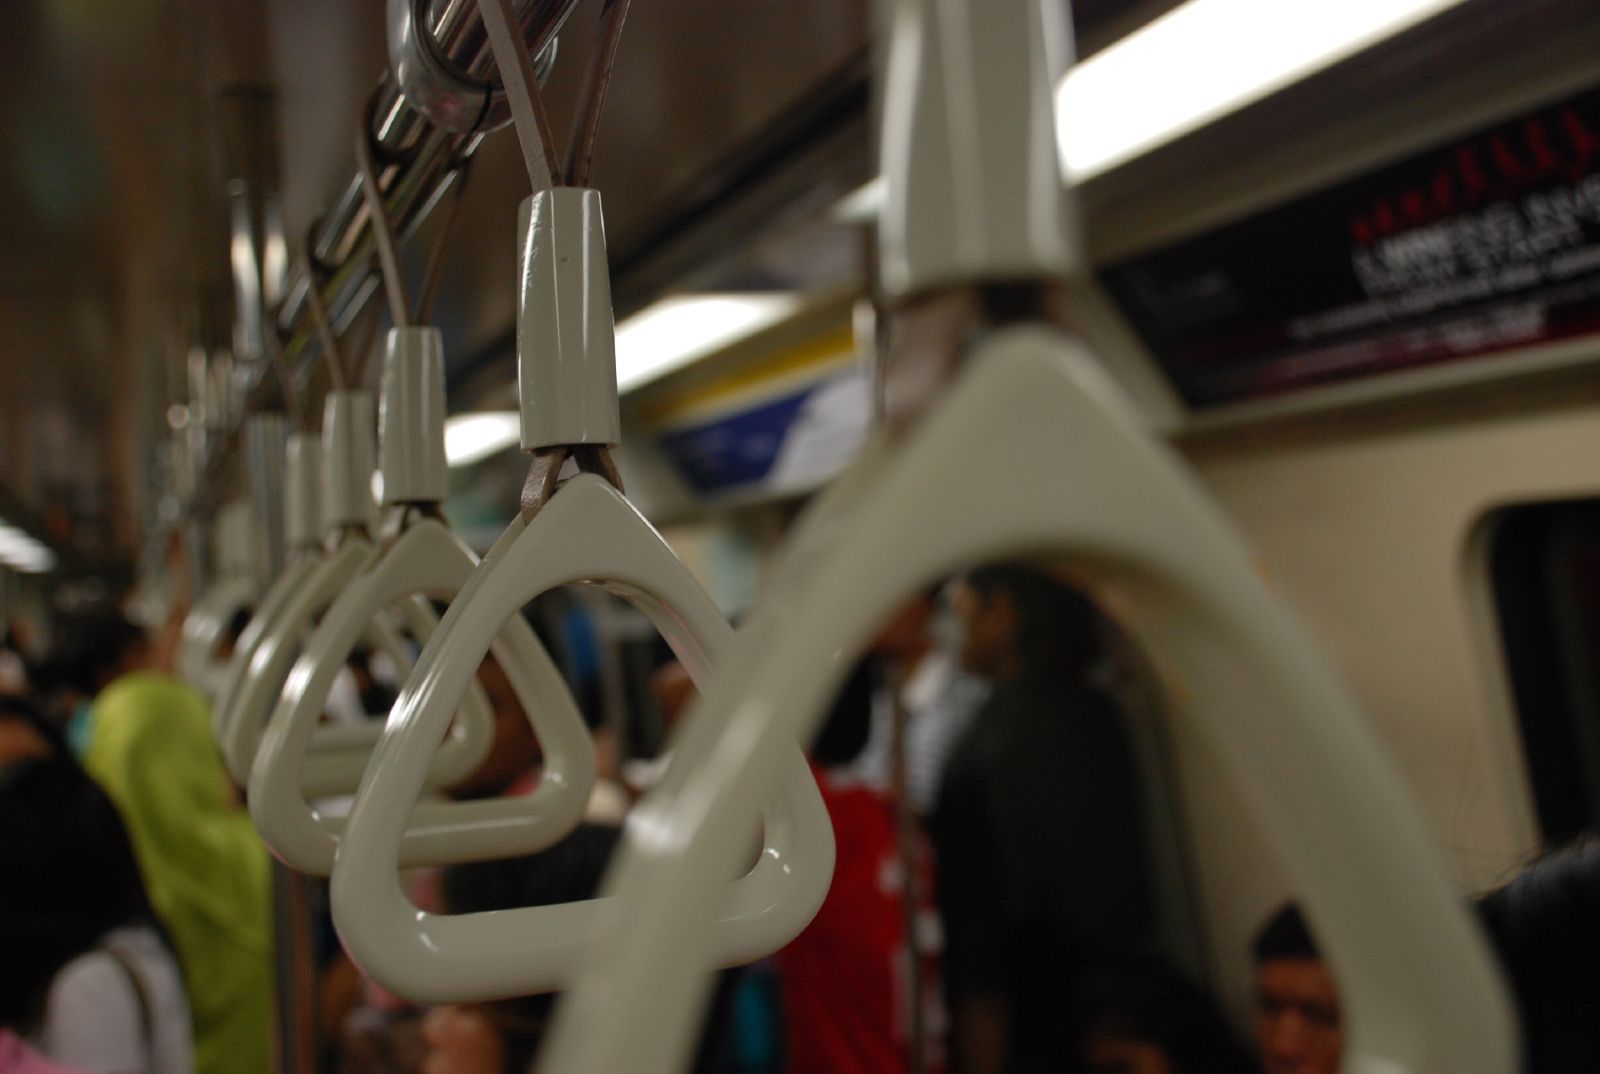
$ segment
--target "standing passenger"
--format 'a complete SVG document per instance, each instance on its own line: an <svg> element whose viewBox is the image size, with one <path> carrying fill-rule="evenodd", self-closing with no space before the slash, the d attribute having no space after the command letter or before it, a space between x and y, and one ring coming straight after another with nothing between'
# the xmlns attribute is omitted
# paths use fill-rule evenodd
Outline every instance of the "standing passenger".
<svg viewBox="0 0 1600 1074"><path fill-rule="evenodd" d="M0 766L0 901L0 941L10 976L49 983L27 1015L27 1030L46 1056L96 1074L189 1074L193 1070L190 1019L182 975L148 901L128 834L112 802L62 749Z"/></svg>
<svg viewBox="0 0 1600 1074"><path fill-rule="evenodd" d="M38 707L26 696L0 694L0 767L24 759L49 757L62 748L60 736L43 717Z"/></svg>
<svg viewBox="0 0 1600 1074"><path fill-rule="evenodd" d="M880 790L889 791L892 783L895 707L903 711L904 793L913 815L924 819L931 813L950 753L969 726L972 718L987 693L987 684L963 671L954 646L940 637L934 622L942 615L937 587L917 594L900 609L878 633L867 653L877 669L879 681L873 696L872 724L867 743L850 770Z"/></svg>
<svg viewBox="0 0 1600 1074"><path fill-rule="evenodd" d="M1588 1074L1600 1067L1600 840L1591 835L1539 859L1510 882L1479 900L1479 912L1506 974L1521 1021L1527 1074Z"/></svg>
<svg viewBox="0 0 1600 1074"><path fill-rule="evenodd" d="M443 910L449 914L469 914L575 903L595 898L607 863L615 847L620 830L610 826L583 824L550 849L522 857L455 865L443 871ZM467 1004L447 1004L430 1009L422 1024L427 1052L421 1066L422 1074L527 1074L545 1034L557 995L543 994Z"/></svg>
<svg viewBox="0 0 1600 1074"><path fill-rule="evenodd" d="M1259 930L1252 944L1256 986L1256 1035L1265 1074L1338 1074L1342 1053L1342 1027L1339 1000L1334 980L1297 906L1289 903L1276 912Z"/></svg>
<svg viewBox="0 0 1600 1074"><path fill-rule="evenodd" d="M1237 1035L1209 993L1157 958L1134 958L1087 979L1077 1001L1081 1014L1081 1039L1087 1074L1260 1074L1254 1055Z"/></svg>
<svg viewBox="0 0 1600 1074"><path fill-rule="evenodd" d="M956 598L966 629L962 657L966 669L993 682L993 691L953 750L932 820L940 910L945 928L945 978L952 1029L951 1068L961 1074L1031 1074L1074 1069L1073 995L1084 974L1150 942L1155 922L1141 781L1123 716L1108 696L1090 684L1089 675L1100 652L1098 614L1088 599L1037 570L1016 564L974 569Z"/></svg>
<svg viewBox="0 0 1600 1074"><path fill-rule="evenodd" d="M0 1074L89 1074L57 1065L25 1042L24 1035L36 1028L53 978L63 958L41 958L6 944L7 958L0 976ZM51 756L59 747L39 718L37 711L23 696L0 692L0 784L4 784L17 766ZM0 863L3 876L20 875L20 867ZM9 886L0 888L0 897L13 892Z"/></svg>
<svg viewBox="0 0 1600 1074"><path fill-rule="evenodd" d="M108 616L100 626L126 641L107 653L122 672L96 696L86 769L107 789L127 823L154 908L171 930L189 987L195 1039L194 1056L198 1074L266 1074L272 1055L273 975L268 855L239 801L212 740L208 705L197 691L171 676L139 667L143 638L119 616Z"/></svg>
<svg viewBox="0 0 1600 1074"><path fill-rule="evenodd" d="M913 966L910 930L932 917L928 877L918 876L918 903L908 920L905 862L898 839L894 806L887 793L857 775L854 765L871 734L873 689L871 662L861 661L846 681L813 745L813 772L831 822L836 850L835 868L827 895L809 926L776 955L788 1038L786 1070L793 1074L905 1074L913 1070L942 1074L946 1063L936 1044L943 1012L936 999L938 975L937 952L921 950ZM926 865L926 853L917 855L918 865Z"/></svg>

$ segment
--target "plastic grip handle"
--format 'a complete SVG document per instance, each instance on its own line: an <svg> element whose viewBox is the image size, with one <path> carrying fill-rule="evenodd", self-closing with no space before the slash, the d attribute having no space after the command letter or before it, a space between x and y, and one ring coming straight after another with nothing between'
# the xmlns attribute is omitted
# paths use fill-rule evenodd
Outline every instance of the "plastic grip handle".
<svg viewBox="0 0 1600 1074"><path fill-rule="evenodd" d="M386 987L422 1003L453 1002L538 992L561 987L576 972L579 943L599 909L595 901L476 914L438 915L421 911L406 898L397 875L407 816L421 791L429 753L499 626L541 592L572 582L595 581L639 607L655 623L697 683L704 685L732 632L708 597L655 531L614 488L592 475L582 474L566 483L528 524L514 521L469 580L424 652L394 709L350 815L331 878L333 917L347 949L363 970ZM759 958L791 939L813 917L831 881L833 847L831 823L800 752L791 741L779 761L778 795L753 805L733 826L738 844L749 850L758 814L765 825L765 845L754 869L729 884L739 867L731 864L708 893L716 912L715 958L730 964Z"/></svg>
<svg viewBox="0 0 1600 1074"><path fill-rule="evenodd" d="M301 792L308 798L349 795L358 787L371 751L381 736L383 720L370 719L354 724L322 724L315 726L310 743L310 752L301 771ZM470 775L486 758L493 745L494 717L489 699L480 684L474 683L463 701L460 719L451 725L451 748L436 759L429 776L429 787L444 788ZM426 597L413 594L400 597L391 607L374 611L365 628L367 645L388 655L403 676L409 673L413 662L410 648L395 626L396 619L419 645L426 644L440 621ZM281 707L295 677L292 668L277 705ZM305 652L317 653L317 660L328 660L309 641ZM329 689L324 687L315 703L325 700ZM348 654L348 648L337 656L342 661Z"/></svg>
<svg viewBox="0 0 1600 1074"><path fill-rule="evenodd" d="M306 579L325 558L320 548L295 557L267 590L238 641L213 704L213 733L220 749L232 726L236 700L248 676L253 654L268 630Z"/></svg>
<svg viewBox="0 0 1600 1074"><path fill-rule="evenodd" d="M250 654L238 691L232 698L220 744L225 763L233 779L246 785L267 720L277 704L293 662L316 621L368 561L374 549L366 536L352 535L324 559L311 568L264 631ZM464 739L464 732L456 731L441 746L434 764L462 776L481 759L483 738ZM490 719L481 692L463 708L468 721ZM369 622L368 626L383 642L383 626ZM398 650L398 644L384 646ZM469 755L476 748L478 757Z"/></svg>
<svg viewBox="0 0 1600 1074"><path fill-rule="evenodd" d="M384 504L443 501L448 493L448 465L444 447L444 426L446 414L443 344L438 328L413 326L391 329L387 338L379 418L379 452Z"/></svg>
<svg viewBox="0 0 1600 1074"><path fill-rule="evenodd" d="M284 519L286 543L292 548L311 548L317 546L322 530L321 475L321 444L318 438L308 433L292 433L287 441L284 483Z"/></svg>
<svg viewBox="0 0 1600 1074"><path fill-rule="evenodd" d="M443 600L455 596L478 562L472 552L439 521L427 518L407 529L347 587L323 618L289 676L276 711L261 742L251 774L249 806L263 837L279 857L296 870L324 877L332 871L343 819L320 817L306 799L313 786L305 774L323 699L366 623L404 596L420 593ZM581 819L597 773L593 742L560 674L524 619L516 616L505 624L491 647L532 723L544 756L540 785L532 795L463 803L420 803L412 810L401 852L402 866L434 865L535 852L563 838ZM361 756L356 781L367 767L367 757ZM348 754L329 759L344 762Z"/></svg>
<svg viewBox="0 0 1600 1074"><path fill-rule="evenodd" d="M1070 56L1070 21L1064 8L1053 0L932 2L895 0L888 37L892 75L883 81L882 169L889 195L879 216L879 272L886 294L896 298L950 284L966 285L978 280L1029 280L1059 276L1085 267L1075 202L1064 195L1052 97Z"/></svg>
<svg viewBox="0 0 1600 1074"><path fill-rule="evenodd" d="M616 444L621 440L609 275L600 195L596 190L558 186L529 195L519 206L519 292L517 323L518 376L523 450L581 443Z"/></svg>
<svg viewBox="0 0 1600 1074"><path fill-rule="evenodd" d="M242 609L248 608L255 595L254 580L242 577L228 577L220 580L196 603L185 618L175 660L179 674L209 697L215 696L226 673L227 664L216 659L216 653L235 614Z"/></svg>
<svg viewBox="0 0 1600 1074"><path fill-rule="evenodd" d="M962 382L893 455L880 442L800 522L721 677L691 714L678 748L687 766L640 803L607 888L616 895L589 935L585 974L559 1011L538 1069L570 1074L677 1071L689 1052L713 957L709 921L718 877L730 866L737 821L777 777L783 752L812 732L850 662L895 608L929 582L977 562L1018 555L1049 555L1097 584L1113 587L1136 639L1178 685L1179 714L1205 734L1281 857L1338 978L1348 1024L1346 1068L1501 1074L1516 1067L1513 1019L1486 945L1466 913L1410 798L1349 695L1292 618L1268 593L1238 537L1170 450L1143 432L1138 417L1088 355L1053 331L1031 328L999 332L974 350Z"/></svg>
<svg viewBox="0 0 1600 1074"><path fill-rule="evenodd" d="M315 617L351 577L370 553L370 545L365 538L351 538L315 565L304 575L298 588L288 594L273 621L267 624L250 652L238 690L232 697L220 744L225 764L234 780L242 785L246 782L265 721L283 685L291 662Z"/></svg>
<svg viewBox="0 0 1600 1074"><path fill-rule="evenodd" d="M248 499L240 499L223 506L216 519L214 537L217 572L223 577L254 578L259 568L260 551L258 545L255 511Z"/></svg>
<svg viewBox="0 0 1600 1074"><path fill-rule="evenodd" d="M330 530L351 526L368 527L374 520L374 503L372 493L372 475L376 469L375 402L370 392L356 390L329 392L324 403L321 456L322 470L322 523Z"/></svg>

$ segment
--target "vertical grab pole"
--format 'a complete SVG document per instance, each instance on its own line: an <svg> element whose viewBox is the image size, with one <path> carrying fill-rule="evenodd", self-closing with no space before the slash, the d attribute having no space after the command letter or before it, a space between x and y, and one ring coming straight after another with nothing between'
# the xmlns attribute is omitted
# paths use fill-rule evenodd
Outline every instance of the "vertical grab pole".
<svg viewBox="0 0 1600 1074"><path fill-rule="evenodd" d="M317 978L313 947L313 905L316 880L291 870L275 859L272 863L272 901L275 944L275 1012L277 1033L274 1066L276 1074L314 1074L317 1070Z"/></svg>
<svg viewBox="0 0 1600 1074"><path fill-rule="evenodd" d="M271 870L274 959L276 1042L273 1067L277 1074L314 1074L317 1069L316 1012L317 979L313 951L313 881L290 870L274 859ZM282 413L258 413L251 416L246 426L245 453L252 498L264 539L261 543L261 578L270 581L283 571L286 561L284 470L289 427Z"/></svg>
<svg viewBox="0 0 1600 1074"><path fill-rule="evenodd" d="M906 962L905 1000L907 1004L908 1074L925 1074L927 1069L924 983L922 977L922 952L920 940L921 881L919 872L920 852L917 835L918 823L912 812L907 789L906 728L909 717L901 694L909 674L891 675L889 682L891 713L890 782L898 854L902 872L901 900Z"/></svg>

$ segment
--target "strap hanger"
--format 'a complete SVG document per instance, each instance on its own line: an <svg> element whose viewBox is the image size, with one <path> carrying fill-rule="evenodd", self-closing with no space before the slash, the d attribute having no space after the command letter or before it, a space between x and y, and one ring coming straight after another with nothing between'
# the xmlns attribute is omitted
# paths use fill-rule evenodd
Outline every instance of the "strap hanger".
<svg viewBox="0 0 1600 1074"><path fill-rule="evenodd" d="M254 535L254 513L248 499L238 499L225 505L217 514L214 531L217 579L194 604L185 618L175 656L176 667L180 675L210 697L214 697L226 672L228 662L217 659L217 654L232 620L240 611L251 609L258 594L257 551Z"/></svg>
<svg viewBox="0 0 1600 1074"><path fill-rule="evenodd" d="M639 805L605 889L614 896L587 936L582 976L559 1008L538 1068L560 1074L648 1074L685 1069L718 950L713 940L717 877L732 867L741 819L777 780L791 742L810 738L856 654L898 606L933 580L994 557L1039 556L1116 595L1127 627L1164 672L1178 716L1204 735L1262 824L1312 919L1346 1001L1348 1070L1492 1072L1515 1069L1515 1031L1504 989L1408 793L1343 684L1293 617L1269 592L1238 535L1180 459L1153 435L1093 357L1062 329L1034 317L990 316L890 357L939 374L876 434L858 463L802 516L719 677L691 713L678 747L685 762ZM1039 160L1051 115L1062 10L1050 0L899 0L890 43L882 154L891 202L883 218L881 279L905 318L944 301L977 312L1082 262L1071 229L1060 228L1061 180Z"/></svg>
<svg viewBox="0 0 1600 1074"><path fill-rule="evenodd" d="M428 754L449 722L451 709L504 622L542 592L574 582L599 585L643 610L703 688L728 647L732 631L704 590L623 494L608 452L619 438L609 286L598 192L544 183L562 177L525 50L505 3L484 0L481 7L537 192L522 204L518 348L524 448L534 456L521 510L463 587L400 695L359 790L332 873L330 903L345 947L363 970L386 987L421 1002L463 1001L549 990L563 986L577 969L578 944L601 908L596 900L477 914L438 915L410 903L398 882L407 815L424 786ZM833 861L832 826L799 749L790 743L775 790L742 815L735 838L746 851L762 848L753 868L741 861L719 875L713 895L715 959L732 965L771 953L811 919L827 890ZM603 88L625 3L607 5L606 47L591 71L591 101ZM570 457L580 472L562 482L559 470ZM594 102L583 110L582 131L592 131Z"/></svg>
<svg viewBox="0 0 1600 1074"><path fill-rule="evenodd" d="M322 553L320 537L320 445L317 437L309 431L305 409L275 332L267 332L266 339L293 429L286 440L284 527L289 562L270 583L254 607L252 616L235 644L233 656L221 672L212 707L213 734L220 746L233 701L247 674L249 658L267 628Z"/></svg>
<svg viewBox="0 0 1600 1074"><path fill-rule="evenodd" d="M460 592L397 702L349 818L331 880L333 907L341 938L360 966L382 984L420 1002L454 1002L549 990L563 986L575 969L578 943L598 909L595 902L459 915L428 914L410 903L396 878L408 810L422 788L429 743L444 729L453 699L459 696L502 622L518 613L530 596L564 584L590 581L635 604L649 617L702 689L727 652L733 632L699 584L626 499L598 475L580 474L564 484L533 520L515 520ZM784 756L777 803L748 811L733 839L749 852L757 815L763 819L765 845L755 869L728 885L738 866L724 872L712 897L720 908L715 958L728 965L749 962L770 952L794 935L796 915L809 920L827 891L834 854L828 817L797 749Z"/></svg>
<svg viewBox="0 0 1600 1074"><path fill-rule="evenodd" d="M344 819L319 816L307 796L355 791L366 768L368 754L345 751L312 754L324 701L335 677L370 621L401 599L419 594L435 599L453 600L479 561L445 524L438 510L448 488L443 432L445 411L442 342L438 329L414 324L406 305L395 242L364 127L357 136L357 154L395 328L389 334L384 368L381 443L383 499L388 511L379 545L324 614L290 673L259 747L251 773L249 805L262 836L285 863L302 872L327 876L332 868ZM581 820L598 767L592 740L562 677L524 618L513 616L490 645L531 721L544 755L540 784L532 795L459 803L421 802L412 811L400 858L403 866L432 865L535 852L561 839ZM346 743L369 748L378 740L379 723L344 730ZM422 318L433 284L428 284L415 316ZM431 260L438 265L442 238Z"/></svg>
<svg viewBox="0 0 1600 1074"><path fill-rule="evenodd" d="M240 662L236 660L237 684L220 719L219 742L228 771L242 785L247 784L263 730L281 695L292 666L312 628L369 559L373 549L370 532L374 511L371 489L374 455L375 412L371 393L351 388L334 333L318 296L308 296L334 388L325 399L322 435L322 507L326 554L306 568ZM466 693L460 720L454 722L434 758L432 782L439 787L462 779L481 763L492 742L493 717L486 695L476 685ZM365 733L329 729L321 737L324 749L341 748L358 756L307 773L313 790L348 783L364 759ZM409 652L393 620L386 614L370 619L364 630L373 648L390 656L403 671L410 668ZM426 599L416 595L397 602L396 612L413 635L425 642L438 621Z"/></svg>
<svg viewBox="0 0 1600 1074"><path fill-rule="evenodd" d="M285 532L289 555L288 563L257 603L253 615L235 645L234 654L225 671L213 705L213 731L220 745L233 701L246 678L251 656L269 626L276 620L291 595L304 583L306 577L326 554L321 541L320 468L320 441L305 430L291 433L286 446L285 487Z"/></svg>

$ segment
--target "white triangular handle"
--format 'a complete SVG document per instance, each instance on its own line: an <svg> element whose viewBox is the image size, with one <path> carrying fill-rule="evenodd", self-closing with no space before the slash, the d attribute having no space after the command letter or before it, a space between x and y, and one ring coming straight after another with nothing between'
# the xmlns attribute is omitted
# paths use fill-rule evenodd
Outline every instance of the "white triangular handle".
<svg viewBox="0 0 1600 1074"><path fill-rule="evenodd" d="M297 589L293 590L252 649L240 683L223 722L220 744L224 762L233 778L242 785L247 784L266 721L275 708L293 662L316 622L373 555L372 543L362 534L351 532L342 543L307 572ZM433 779L440 783L454 782L470 773L482 760L492 740L492 718L486 698L474 682L473 689L463 691L462 720L455 721L431 765ZM364 624L379 648L391 655L403 669L407 663L403 646L391 622L379 619Z"/></svg>
<svg viewBox="0 0 1600 1074"><path fill-rule="evenodd" d="M439 915L418 910L401 889L398 873L407 817L422 788L429 754L449 721L450 712L503 623L539 594L565 584L592 581L639 607L655 624L697 683L704 687L733 633L708 596L656 532L620 493L594 475L581 474L566 483L530 522L515 521L487 555L450 608L403 690L363 782L337 854L330 888L334 920L348 952L375 981L421 1003L457 1002L546 991L564 986L577 969L576 955L599 905L594 901L475 914ZM763 848L753 869L729 883L745 863L731 864L707 890L715 918L713 959L728 964L750 961L778 949L810 921L830 885L833 860L832 826L802 755L791 741L774 768L776 795L761 799L733 827L739 847L752 851L758 816L764 827Z"/></svg>
<svg viewBox="0 0 1600 1074"><path fill-rule="evenodd" d="M219 579L192 608L184 620L175 662L179 674L210 698L216 696L227 673L228 662L217 659L217 652L234 617L238 612L249 608L256 595L254 579L234 576Z"/></svg>
<svg viewBox="0 0 1600 1074"><path fill-rule="evenodd" d="M322 723L315 727L301 775L301 790L307 798L350 795L359 786L369 755L382 733L383 719L369 719L356 723ZM403 681L412 668L412 651L409 643L395 628L398 624L420 648L438 628L439 616L426 596L410 593L368 619L365 629L366 645L389 656ZM492 747L493 719L486 693L476 684L462 706L467 723L453 729L455 754L444 764L437 763L430 774L430 787L447 787L480 766ZM301 655L310 650L308 638Z"/></svg>
<svg viewBox="0 0 1600 1074"><path fill-rule="evenodd" d="M294 603L294 596L315 577L326 561L321 551L292 563L279 579L283 586L274 586L238 640L232 660L223 668L211 719L219 748L232 738L246 682L250 682L251 662L263 639L274 634L274 625ZM379 736L378 719L367 723L327 723L318 729L311 748L315 751L306 767L306 794L347 794L363 776L349 774L349 756L340 764L339 759L353 751L370 751ZM366 626L365 643L375 652L388 657L402 674L411 671L411 651L394 622L394 616L387 613ZM410 633L425 643L439 619L425 601L418 608L406 602L396 608ZM489 751L486 734L472 728L472 749L481 753L471 760L464 756L456 767L464 771L482 761L482 752ZM473 697L469 702L486 710L487 702ZM356 764L364 763L365 753L353 758Z"/></svg>
<svg viewBox="0 0 1600 1074"><path fill-rule="evenodd" d="M319 816L307 800L313 782L304 775L325 696L366 624L401 598L420 593L436 599L453 599L478 563L473 553L440 521L428 517L401 532L349 585L324 615L289 675L256 755L250 782L249 806L264 840L285 863L304 873L327 876L331 871L344 819ZM402 866L435 865L530 853L554 844L579 824L596 777L596 757L589 733L562 677L524 618L509 619L491 646L534 729L543 754L540 783L532 795L455 803L421 801L411 812L401 852ZM367 765L365 755L352 767L347 752L328 758L345 768L338 776L355 777L344 790L354 792ZM323 793L334 792L325 776Z"/></svg>
<svg viewBox="0 0 1600 1074"><path fill-rule="evenodd" d="M295 556L267 589L237 642L213 704L212 715L214 737L220 747L232 722L235 701L247 678L253 653L292 597L325 557L324 549L318 547L304 550Z"/></svg>
<svg viewBox="0 0 1600 1074"><path fill-rule="evenodd" d="M693 1042L700 1002L719 951L711 929L719 876L734 862L741 817L778 781L793 740L809 738L852 661L890 614L924 585L975 563L1017 556L1046 556L1095 584L1116 589L1129 629L1168 677L1177 712L1203 732L1268 836L1305 906L1338 979L1348 1027L1346 1068L1501 1074L1516 1068L1513 1023L1499 975L1400 779L1368 730L1363 714L1295 621L1269 593L1237 535L1169 449L1143 432L1137 416L1088 354L1049 329L1021 328L995 333L975 349L961 383L893 454L882 441L805 516L771 577L770 587L678 744L687 766L640 803L605 888L613 896L585 951L585 974L561 1007L538 1069L563 1074L652 1074L680 1069Z"/></svg>

